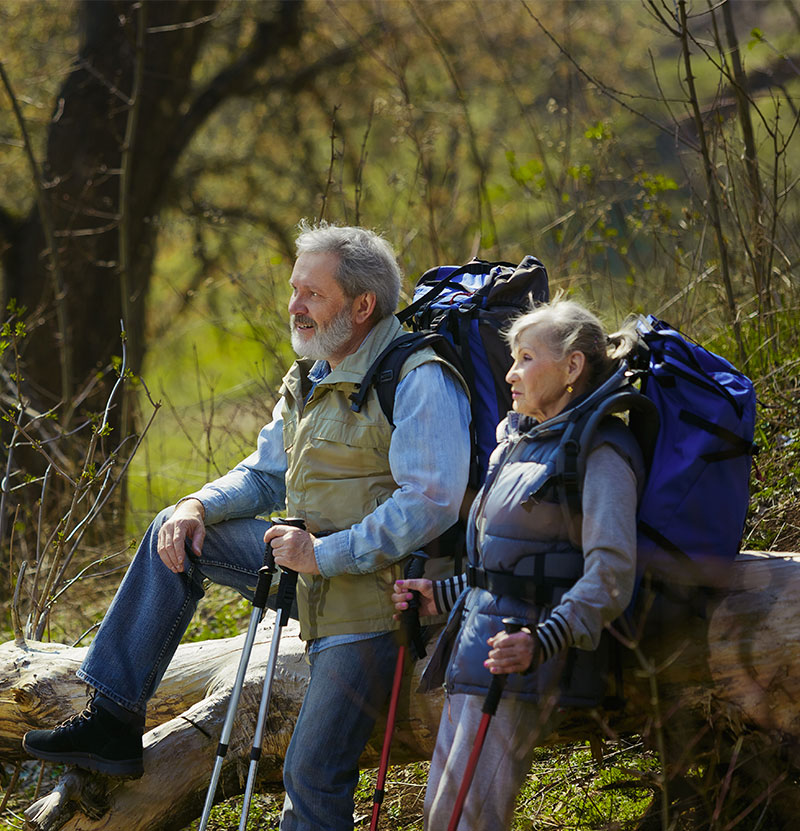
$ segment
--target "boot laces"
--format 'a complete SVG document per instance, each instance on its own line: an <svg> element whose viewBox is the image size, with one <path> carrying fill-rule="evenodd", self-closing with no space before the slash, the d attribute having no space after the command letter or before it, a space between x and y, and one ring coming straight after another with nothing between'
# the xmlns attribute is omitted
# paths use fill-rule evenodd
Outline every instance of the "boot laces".
<svg viewBox="0 0 800 831"><path fill-rule="evenodd" d="M97 714L97 706L94 701L94 696L88 700L84 710L73 715L57 726L54 730L61 731L79 726L83 722L89 721L93 715Z"/></svg>

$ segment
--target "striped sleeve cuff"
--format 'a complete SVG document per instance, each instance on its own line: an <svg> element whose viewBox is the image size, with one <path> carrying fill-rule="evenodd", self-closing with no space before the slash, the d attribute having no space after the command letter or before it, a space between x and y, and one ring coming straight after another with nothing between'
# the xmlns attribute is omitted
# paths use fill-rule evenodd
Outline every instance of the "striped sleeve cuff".
<svg viewBox="0 0 800 831"><path fill-rule="evenodd" d="M445 614L450 612L459 596L467 585L466 574L459 574L443 580L438 580L433 582L433 595L436 608L438 613Z"/></svg>
<svg viewBox="0 0 800 831"><path fill-rule="evenodd" d="M571 645L573 640L570 629L565 619L556 611L551 616L537 627L537 635L542 651L542 661L548 660Z"/></svg>

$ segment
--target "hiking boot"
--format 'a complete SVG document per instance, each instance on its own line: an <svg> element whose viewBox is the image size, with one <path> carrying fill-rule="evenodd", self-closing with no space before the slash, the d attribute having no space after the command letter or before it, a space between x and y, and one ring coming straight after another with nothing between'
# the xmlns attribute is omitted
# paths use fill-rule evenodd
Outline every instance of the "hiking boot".
<svg viewBox="0 0 800 831"><path fill-rule="evenodd" d="M30 755L41 760L72 765L118 778L140 778L143 774L143 760L142 731L136 726L127 724L91 699L88 703L86 709L53 729L28 731L22 739L23 749Z"/></svg>

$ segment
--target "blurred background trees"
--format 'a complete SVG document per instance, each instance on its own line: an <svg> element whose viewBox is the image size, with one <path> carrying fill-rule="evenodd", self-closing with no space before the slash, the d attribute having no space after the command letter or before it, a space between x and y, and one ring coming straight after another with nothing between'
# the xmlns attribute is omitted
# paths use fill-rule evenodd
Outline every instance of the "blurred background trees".
<svg viewBox="0 0 800 831"><path fill-rule="evenodd" d="M302 217L368 225L389 236L406 276L406 300L418 275L433 265L479 257L514 261L533 252L548 266L552 284L593 305L612 327L632 312L654 312L735 362L756 381L760 399L759 444L746 546L800 551L800 425L798 421L798 325L800 9L796 0L546 0L170 0L0 0L0 257L4 316L0 338L0 469L0 596L5 634L76 642L99 622L136 539L154 512L227 469L249 451L276 398L281 376L292 359L285 312L296 222ZM240 622L228 598L192 635L233 634Z"/></svg>
<svg viewBox="0 0 800 831"><path fill-rule="evenodd" d="M123 551L151 513L221 472L249 451L292 355L286 339L285 300L296 222L302 217L366 224L390 236L409 282L433 264L471 258L517 260L530 251L545 261L554 284L593 304L613 325L631 312L654 312L729 356L774 393L774 432L789 459L798 439L784 405L796 403L798 199L799 8L793 0L705 2L491 2L210 0L61 2L1 1L3 139L0 143L0 236L4 307L2 428L7 471L3 493L3 599L9 598L22 563L33 573L53 556L60 564L44 598L40 581L29 601L38 608L109 550ZM104 516L102 531L90 530L95 515Z"/></svg>

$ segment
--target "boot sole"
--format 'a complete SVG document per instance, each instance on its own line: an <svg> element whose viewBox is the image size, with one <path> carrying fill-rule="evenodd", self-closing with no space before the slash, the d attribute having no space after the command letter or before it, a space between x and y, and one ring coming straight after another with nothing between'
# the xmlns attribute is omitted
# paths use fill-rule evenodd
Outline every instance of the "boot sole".
<svg viewBox="0 0 800 831"><path fill-rule="evenodd" d="M52 753L42 751L28 745L24 737L22 743L24 751L30 755L41 760L56 763L75 765L80 768L99 773L115 778L126 779L137 779L142 777L144 773L143 763L141 759L120 760L109 760L92 754L76 752Z"/></svg>

